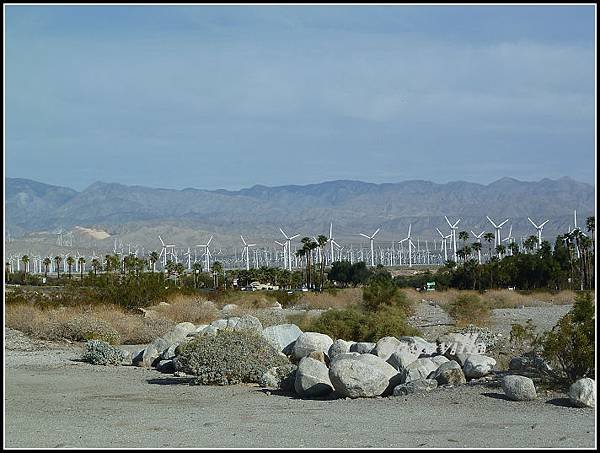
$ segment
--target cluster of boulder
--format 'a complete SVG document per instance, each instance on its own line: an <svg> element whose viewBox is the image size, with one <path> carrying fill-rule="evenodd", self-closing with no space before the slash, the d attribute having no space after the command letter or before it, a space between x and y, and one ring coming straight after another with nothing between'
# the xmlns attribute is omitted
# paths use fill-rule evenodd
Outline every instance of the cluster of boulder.
<svg viewBox="0 0 600 453"><path fill-rule="evenodd" d="M143 367L156 367L159 371L178 374L176 354L178 346L198 335L214 335L220 329L249 329L261 334L274 348L290 360L289 364L269 369L261 378L259 384L264 387L293 391L304 397L323 397L334 392L341 397L353 398L403 395L428 392L440 386L451 386L491 379L496 360L486 355L486 343L478 338L477 332L447 334L439 337L435 343L429 342L418 336L383 337L375 343L334 340L327 335L315 332L304 332L295 324L283 324L263 328L259 320L251 315L214 320L210 325L196 326L189 322L180 323L170 332L156 340L130 357L130 364ZM519 401L534 400L537 396L533 381L527 377L518 375L507 375L502 382L502 387L508 399ZM595 382L591 379L583 379L572 385L569 395L575 406L593 406L595 402Z"/></svg>

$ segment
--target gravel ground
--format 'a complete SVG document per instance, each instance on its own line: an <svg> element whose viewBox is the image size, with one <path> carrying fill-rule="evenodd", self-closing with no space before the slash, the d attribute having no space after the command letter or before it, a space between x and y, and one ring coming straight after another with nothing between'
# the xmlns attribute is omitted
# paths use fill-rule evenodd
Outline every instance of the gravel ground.
<svg viewBox="0 0 600 453"><path fill-rule="evenodd" d="M236 447L385 447L450 447L595 447L595 410L567 407L565 394L540 392L535 402L508 402L496 382L439 389L424 395L351 400L332 397L325 399L300 399L292 395L275 392L269 394L253 384L222 387L188 385L188 379L135 367L112 367L96 366L79 361L83 349L81 344L58 344L31 340L19 332L5 329L5 447L55 448L60 447L159 447L219 448ZM126 349L137 350L140 346L130 345Z"/></svg>

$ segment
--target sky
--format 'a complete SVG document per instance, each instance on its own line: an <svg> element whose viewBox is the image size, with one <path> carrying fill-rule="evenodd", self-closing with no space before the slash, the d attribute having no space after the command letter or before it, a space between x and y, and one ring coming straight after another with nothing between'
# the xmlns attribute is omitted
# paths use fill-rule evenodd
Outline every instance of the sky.
<svg viewBox="0 0 600 453"><path fill-rule="evenodd" d="M258 184L273 186L350 179L378 183L419 179L436 182L465 181L487 184L506 176L528 181L565 176L595 184L595 9L594 5L564 6L364 6L32 6L5 5L4 75L5 79L5 176L27 178L81 190L96 181L169 188L238 189Z"/></svg>

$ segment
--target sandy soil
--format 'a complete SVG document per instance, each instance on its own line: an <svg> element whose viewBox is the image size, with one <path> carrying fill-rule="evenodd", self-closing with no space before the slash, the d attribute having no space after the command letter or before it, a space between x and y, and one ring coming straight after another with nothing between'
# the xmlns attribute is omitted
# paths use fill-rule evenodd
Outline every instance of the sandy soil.
<svg viewBox="0 0 600 453"><path fill-rule="evenodd" d="M5 356L5 447L163 447L321 447L422 447L566 447L595 447L595 410L569 407L565 394L540 391L535 402L513 402L506 399L496 380L491 383L438 389L428 394L354 400L331 397L324 399L300 399L293 395L265 391L254 384L223 387L189 385L188 379L136 367L103 367L81 362L82 344L56 344L32 341L20 333L7 330ZM496 311L497 326L509 326L511 320L531 317L530 309ZM568 307L561 306L550 315L546 312L539 318L552 325ZM423 324L440 321L424 306L421 311Z"/></svg>

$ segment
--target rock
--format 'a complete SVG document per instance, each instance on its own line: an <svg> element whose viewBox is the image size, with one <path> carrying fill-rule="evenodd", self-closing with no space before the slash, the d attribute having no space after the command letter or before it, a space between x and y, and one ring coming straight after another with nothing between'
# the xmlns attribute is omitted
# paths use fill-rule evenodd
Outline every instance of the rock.
<svg viewBox="0 0 600 453"><path fill-rule="evenodd" d="M419 358L408 365L400 371L401 375L401 383L407 383L416 380L427 379L430 374L435 371L439 367L429 358Z"/></svg>
<svg viewBox="0 0 600 453"><path fill-rule="evenodd" d="M238 320L233 327L233 329L238 330L252 330L262 334L263 328L262 324L259 319L253 316L249 315L244 315L236 319ZM228 325L229 328L229 322Z"/></svg>
<svg viewBox="0 0 600 453"><path fill-rule="evenodd" d="M485 343L476 341L477 333L471 334L450 333L439 337L436 342L437 344L437 353L442 354L451 360L455 359L455 355L460 353L469 354L475 353L477 354L481 354L485 353L486 347Z"/></svg>
<svg viewBox="0 0 600 453"><path fill-rule="evenodd" d="M510 360L509 365L509 367L508 365L509 370L518 371L524 371L527 365L527 360L523 357L515 357Z"/></svg>
<svg viewBox="0 0 600 453"><path fill-rule="evenodd" d="M387 363L393 366L396 370L400 371L404 370L407 366L417 360L418 356L414 353L410 352L406 350L399 350L391 354L391 356L387 359Z"/></svg>
<svg viewBox="0 0 600 453"><path fill-rule="evenodd" d="M226 328L233 329L236 327L241 317L233 316L231 317L226 318L227 324L226 323Z"/></svg>
<svg viewBox="0 0 600 453"><path fill-rule="evenodd" d="M308 396L321 396L329 394L333 391L333 386L329 377L329 370L325 364L310 357L303 357L300 362L297 369L294 385L295 390L298 394Z"/></svg>
<svg viewBox="0 0 600 453"><path fill-rule="evenodd" d="M321 362L322 363L327 365L329 362L329 360L327 356L324 352L320 351L312 351L307 357L314 359Z"/></svg>
<svg viewBox="0 0 600 453"><path fill-rule="evenodd" d="M293 348L294 356L298 359L305 357L313 351L321 351L326 354L333 343L333 340L327 335L315 332L303 332L296 340Z"/></svg>
<svg viewBox="0 0 600 453"><path fill-rule="evenodd" d="M176 342L178 343L174 343L170 346L161 354L160 358L163 360L169 360L175 357L176 356L175 351L178 346L179 346L180 342Z"/></svg>
<svg viewBox="0 0 600 453"><path fill-rule="evenodd" d="M224 311L232 311L237 309L239 307L235 304L227 304L221 309Z"/></svg>
<svg viewBox="0 0 600 453"><path fill-rule="evenodd" d="M170 306L170 304L163 301L162 301L157 305L162 306Z"/></svg>
<svg viewBox="0 0 600 453"><path fill-rule="evenodd" d="M341 339L336 339L328 350L328 355L330 359L331 359L337 355L342 353L346 353L350 352L350 348L355 343L346 341Z"/></svg>
<svg viewBox="0 0 600 453"><path fill-rule="evenodd" d="M396 386L393 391L393 396L401 396L416 393L425 393L437 388L438 384L436 380L432 379L420 379L418 380L410 381L410 382Z"/></svg>
<svg viewBox="0 0 600 453"><path fill-rule="evenodd" d="M133 357L134 357L132 353L129 351L122 349L119 348L119 349L123 354L123 360L121 361L121 365L126 365L124 366L132 365Z"/></svg>
<svg viewBox="0 0 600 453"><path fill-rule="evenodd" d="M449 359L442 355L437 355L429 357L431 361L437 365L439 367L440 365L449 361Z"/></svg>
<svg viewBox="0 0 600 453"><path fill-rule="evenodd" d="M502 383L502 387L506 395L510 400L519 401L535 400L537 396L535 387L533 382L531 379L524 376L514 375L509 375L504 377Z"/></svg>
<svg viewBox="0 0 600 453"><path fill-rule="evenodd" d="M212 325L209 325L202 330L200 334L203 335L216 335L216 334L219 329L219 328Z"/></svg>
<svg viewBox="0 0 600 453"><path fill-rule="evenodd" d="M577 407L589 407L594 408L595 406L596 385L594 380L590 378L583 378L578 380L570 386L568 393L570 401Z"/></svg>
<svg viewBox="0 0 600 453"><path fill-rule="evenodd" d="M139 365L142 360L144 351L145 351L145 348L140 350L132 354L132 360L131 358L132 363L130 363L134 366L141 366Z"/></svg>
<svg viewBox="0 0 600 453"><path fill-rule="evenodd" d="M356 352L349 352L347 353L340 353L336 355L332 358L330 358L330 362L329 367L331 367L333 363L337 360L345 358L352 358L361 355L360 353Z"/></svg>
<svg viewBox="0 0 600 453"><path fill-rule="evenodd" d="M330 363L329 376L336 392L343 397L357 398L358 397L374 397L391 393L394 387L400 383L400 376L396 369L378 357L372 354L360 354L352 353L340 354Z"/></svg>
<svg viewBox="0 0 600 453"><path fill-rule="evenodd" d="M154 366L164 352L172 345L180 342L186 339L188 333L195 331L196 327L192 323L184 322L176 325L171 331L156 339L145 348L141 356L142 357L136 356L134 360L132 361L134 365L142 367L149 367Z"/></svg>
<svg viewBox="0 0 600 453"><path fill-rule="evenodd" d="M206 324L200 324L202 325L198 325L195 330L196 333L202 333L205 328L209 326Z"/></svg>
<svg viewBox="0 0 600 453"><path fill-rule="evenodd" d="M157 370L164 373L171 373L175 372L175 367L173 361L174 360L163 360L159 361L156 367Z"/></svg>
<svg viewBox="0 0 600 453"><path fill-rule="evenodd" d="M298 337L302 334L302 330L294 324L283 324L281 325L270 326L263 329L262 334L270 344L272 344L277 350L287 354L292 354L293 350L293 346Z"/></svg>
<svg viewBox="0 0 600 453"><path fill-rule="evenodd" d="M513 357L509 363L509 369L517 371L533 371L545 374L552 372L552 367L539 354L534 351L526 353L520 357Z"/></svg>
<svg viewBox="0 0 600 453"><path fill-rule="evenodd" d="M389 336L382 338L377 342L375 347L371 353L386 361L387 361L393 353L397 351L402 343L398 339L394 337Z"/></svg>
<svg viewBox="0 0 600 453"><path fill-rule="evenodd" d="M431 343L418 336L403 336L399 338L401 343L405 343L409 345L411 351L415 351L419 354L425 354L430 355L436 353L437 349L437 345L435 343Z"/></svg>
<svg viewBox="0 0 600 453"><path fill-rule="evenodd" d="M350 345L350 352L356 352L362 354L371 353L377 344L370 342L356 342Z"/></svg>
<svg viewBox="0 0 600 453"><path fill-rule="evenodd" d="M282 309L282 305L277 301L275 301L273 306L269 308L280 310L278 309Z"/></svg>
<svg viewBox="0 0 600 453"><path fill-rule="evenodd" d="M228 321L227 319L219 319L215 320L209 325L217 329L223 329L227 327Z"/></svg>
<svg viewBox="0 0 600 453"><path fill-rule="evenodd" d="M280 389L287 391L294 390L295 379L296 377L297 365L290 364L280 366L271 368L260 377L259 385L269 388Z"/></svg>
<svg viewBox="0 0 600 453"><path fill-rule="evenodd" d="M161 337L164 340L168 343L167 347L176 342L182 341L189 334L187 333L195 332L196 328L194 324L188 322L184 322L176 325L172 330Z"/></svg>
<svg viewBox="0 0 600 453"><path fill-rule="evenodd" d="M451 385L464 384L466 383L466 379L461 367L456 361L452 360L442 364L432 373L431 378L436 380L438 383L438 385Z"/></svg>
<svg viewBox="0 0 600 453"><path fill-rule="evenodd" d="M464 367L464 364L466 360L470 354L460 353L458 353L453 356L453 360L454 360L462 367ZM442 357L446 357L444 356L439 356Z"/></svg>
<svg viewBox="0 0 600 453"><path fill-rule="evenodd" d="M490 373L496 364L496 360L490 357L478 354L470 354L465 361L463 367L463 371L466 378L479 378L484 376Z"/></svg>

